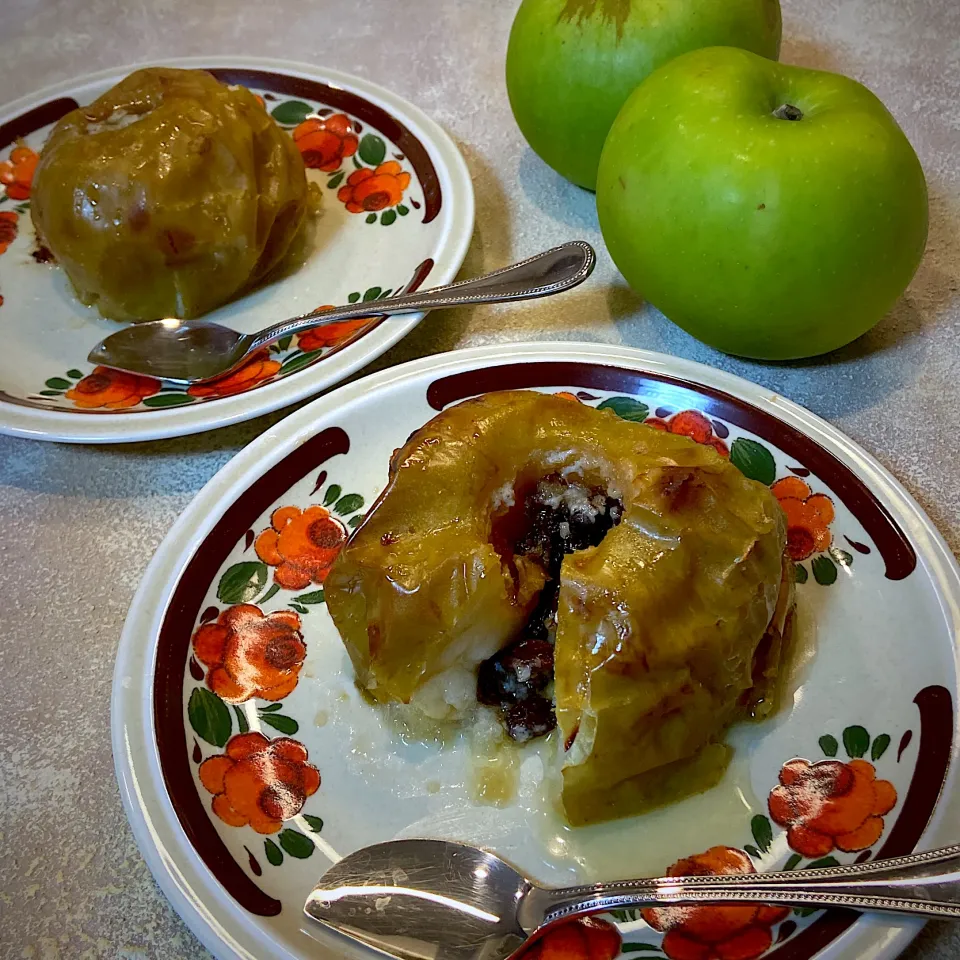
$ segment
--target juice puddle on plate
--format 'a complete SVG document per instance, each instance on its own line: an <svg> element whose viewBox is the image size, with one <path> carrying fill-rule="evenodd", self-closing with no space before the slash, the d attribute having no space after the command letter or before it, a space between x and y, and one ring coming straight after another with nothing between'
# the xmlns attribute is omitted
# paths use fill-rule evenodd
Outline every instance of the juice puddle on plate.
<svg viewBox="0 0 960 960"><path fill-rule="evenodd" d="M720 844L740 847L750 840L751 816L765 811L765 803L751 787L751 759L756 747L785 720L816 643L808 618L802 619L778 716L758 723L742 723L733 728L726 739L736 748L728 769L716 787L643 814L584 827L569 827L561 810L557 734L518 747L506 741L492 711L482 710L480 722L465 730L455 730L429 742L395 725L386 711L364 700L353 687L343 688L348 672L340 673L324 704L317 704L326 723L321 732L329 767L340 765L341 773L330 772L328 802L341 808L339 819L331 812L330 823L358 823L358 802L375 813L343 839L342 852L390 837L437 837L488 847L540 882L557 885L663 874L673 862Z"/></svg>
<svg viewBox="0 0 960 960"><path fill-rule="evenodd" d="M539 810L533 811L533 827L540 844L551 856L576 865L576 875L586 880L599 879L610 880L662 875L673 862L719 844L739 845L743 840L744 825L764 806L751 787L747 752L736 752L719 785L710 789L638 815L587 826L571 827L564 821L557 802L552 803L544 796Z"/></svg>
<svg viewBox="0 0 960 960"><path fill-rule="evenodd" d="M442 838L470 843L491 849L540 882L562 884L661 875L675 861L718 844L742 845L752 815L764 807L750 786L749 750L737 751L721 782L716 787L643 814L584 827L571 827L565 822L560 804L554 740L530 744L520 751L508 747L477 755L466 736L463 742L445 750L440 778L446 789L426 798L430 811L400 831L398 836Z"/></svg>

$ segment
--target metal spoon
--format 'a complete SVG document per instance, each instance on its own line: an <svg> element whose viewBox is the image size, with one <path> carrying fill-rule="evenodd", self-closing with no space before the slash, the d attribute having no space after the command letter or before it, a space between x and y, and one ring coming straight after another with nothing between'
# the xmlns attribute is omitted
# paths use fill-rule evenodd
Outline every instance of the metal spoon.
<svg viewBox="0 0 960 960"><path fill-rule="evenodd" d="M94 363L185 384L199 383L222 376L241 365L250 354L274 341L319 326L355 318L420 312L439 308L540 298L574 288L590 276L597 260L593 248L585 241L571 241L511 266L472 279L374 302L360 303L313 312L271 326L253 334L242 334L216 323L200 320L163 319L134 324L102 340L87 356Z"/></svg>
<svg viewBox="0 0 960 960"><path fill-rule="evenodd" d="M493 854L464 844L438 840L401 840L369 846L348 856L329 869L306 900L304 910L310 925L316 920L321 926L406 960L505 960L527 940L555 921L628 907L732 901L818 907L845 907L960 920L960 845L903 857L830 868L743 876L705 876L635 880L566 888L541 887Z"/></svg>

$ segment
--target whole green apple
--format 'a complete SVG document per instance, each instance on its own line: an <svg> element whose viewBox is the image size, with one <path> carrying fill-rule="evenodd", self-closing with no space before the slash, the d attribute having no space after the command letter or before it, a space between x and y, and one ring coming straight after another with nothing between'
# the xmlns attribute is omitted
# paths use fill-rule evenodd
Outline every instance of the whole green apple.
<svg viewBox="0 0 960 960"><path fill-rule="evenodd" d="M719 45L739 46L776 60L781 38L780 0L523 0L514 20L508 44L506 67L507 90L516 121L533 150L561 175L586 188L595 189L597 168L603 144L614 118L633 89L656 68L680 54L701 47Z"/></svg>
<svg viewBox="0 0 960 960"><path fill-rule="evenodd" d="M878 98L858 82L839 75L779 64L735 48L710 48L689 53L660 68L638 87L618 115L604 147L598 175L597 202L601 230L611 256L631 286L682 328L719 350L748 357L777 360L812 356L838 348L866 332L887 313L911 280L923 255L928 225L927 190L921 165L907 138Z"/></svg>

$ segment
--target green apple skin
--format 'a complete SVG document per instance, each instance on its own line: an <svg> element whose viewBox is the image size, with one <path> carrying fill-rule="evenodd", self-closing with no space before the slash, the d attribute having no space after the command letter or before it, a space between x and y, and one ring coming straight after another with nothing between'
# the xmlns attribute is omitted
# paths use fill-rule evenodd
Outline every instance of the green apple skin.
<svg viewBox="0 0 960 960"><path fill-rule="evenodd" d="M912 279L923 255L928 229L928 199L923 171L909 140L877 97L858 82L840 75L783 65L734 48L710 48L689 53L660 68L638 87L619 113L604 147L599 172L596 204L602 233L611 257L632 287L679 326L721 351L752 358L780 360L814 356L833 350L864 334L887 313ZM804 114L799 120L779 119L773 112L782 104L793 105Z"/></svg>
<svg viewBox="0 0 960 960"><path fill-rule="evenodd" d="M509 98L519 128L535 152L561 175L583 187L595 189L597 168L604 140L618 112L634 88L656 68L679 54L704 46L735 45L775 59L779 52L781 32L780 0L523 0L512 25L506 59L506 79Z"/></svg>

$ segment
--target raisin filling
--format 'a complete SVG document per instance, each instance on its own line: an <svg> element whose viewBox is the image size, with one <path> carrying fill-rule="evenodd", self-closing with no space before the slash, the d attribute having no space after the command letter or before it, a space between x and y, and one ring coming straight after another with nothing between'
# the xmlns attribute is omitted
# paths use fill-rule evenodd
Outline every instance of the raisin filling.
<svg viewBox="0 0 960 960"><path fill-rule="evenodd" d="M623 510L622 502L608 495L604 489L572 483L555 474L541 479L523 500L521 531L513 546L513 553L535 561L544 569L547 579L536 606L519 637L479 666L476 697L480 703L498 708L501 721L508 735L515 741L523 742L549 733L557 725L551 693L554 671L554 648L562 559L567 554L598 545L610 529L621 521Z"/></svg>

